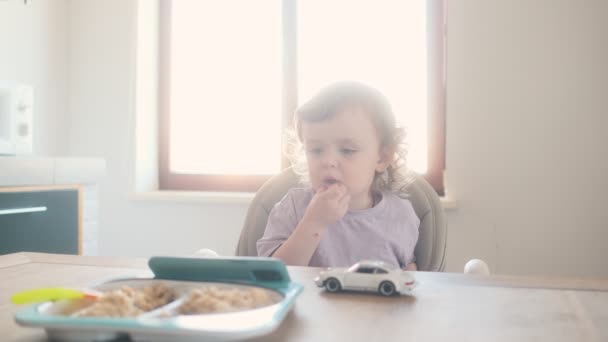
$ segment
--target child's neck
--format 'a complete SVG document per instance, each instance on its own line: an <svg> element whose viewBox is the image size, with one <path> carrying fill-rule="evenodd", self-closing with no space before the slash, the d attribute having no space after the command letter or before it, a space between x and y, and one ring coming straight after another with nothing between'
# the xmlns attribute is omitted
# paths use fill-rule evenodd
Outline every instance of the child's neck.
<svg viewBox="0 0 608 342"><path fill-rule="evenodd" d="M375 204L375 200L374 199L375 197L371 191L365 195L359 196L361 197L351 199L351 201L349 205L349 209L352 210L359 210L372 208Z"/></svg>

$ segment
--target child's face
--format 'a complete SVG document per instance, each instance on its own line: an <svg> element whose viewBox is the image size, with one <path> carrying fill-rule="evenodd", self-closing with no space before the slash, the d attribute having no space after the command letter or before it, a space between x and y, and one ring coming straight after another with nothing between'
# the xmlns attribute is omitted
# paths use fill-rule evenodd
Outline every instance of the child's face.
<svg viewBox="0 0 608 342"><path fill-rule="evenodd" d="M328 187L335 183L340 183L344 185L351 196L351 209L359 209L368 206L371 199L370 188L376 172L383 172L390 162L386 154L381 151L380 140L368 113L356 107L346 109L325 120L314 122L303 122L301 126L301 137L305 148L309 171L309 176L313 189L317 190L323 187Z"/></svg>

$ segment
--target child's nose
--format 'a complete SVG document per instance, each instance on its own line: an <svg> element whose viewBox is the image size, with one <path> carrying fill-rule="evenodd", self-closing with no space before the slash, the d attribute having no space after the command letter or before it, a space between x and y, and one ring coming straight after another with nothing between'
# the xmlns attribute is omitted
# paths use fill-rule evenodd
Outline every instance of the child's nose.
<svg viewBox="0 0 608 342"><path fill-rule="evenodd" d="M323 160L323 165L326 167L336 167L338 164L338 158L337 154L332 152L329 152L325 154Z"/></svg>

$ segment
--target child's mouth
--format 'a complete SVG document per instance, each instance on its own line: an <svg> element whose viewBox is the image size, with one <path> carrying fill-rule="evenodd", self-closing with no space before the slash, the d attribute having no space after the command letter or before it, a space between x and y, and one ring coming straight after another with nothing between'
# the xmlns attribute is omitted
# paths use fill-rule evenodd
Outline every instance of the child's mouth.
<svg viewBox="0 0 608 342"><path fill-rule="evenodd" d="M327 178L323 179L323 184L328 185L326 186L330 186L339 182L334 178L329 177L331 178Z"/></svg>

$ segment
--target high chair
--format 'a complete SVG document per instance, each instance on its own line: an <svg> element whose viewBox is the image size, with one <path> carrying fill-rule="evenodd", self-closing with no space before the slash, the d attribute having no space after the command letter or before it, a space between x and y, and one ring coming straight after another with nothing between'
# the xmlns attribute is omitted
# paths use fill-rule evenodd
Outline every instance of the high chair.
<svg viewBox="0 0 608 342"><path fill-rule="evenodd" d="M414 181L407 187L407 197L411 202L416 214L420 220L419 237L415 251L417 267L421 271L443 271L445 267L445 256L447 233L445 215L438 196L435 191L422 176L416 175ZM300 181L291 168L287 168L279 174L272 177L258 190L249 207L248 211L235 253L238 256L257 256L256 242L263 236L270 211L276 203L284 197L289 189L297 185Z"/></svg>

